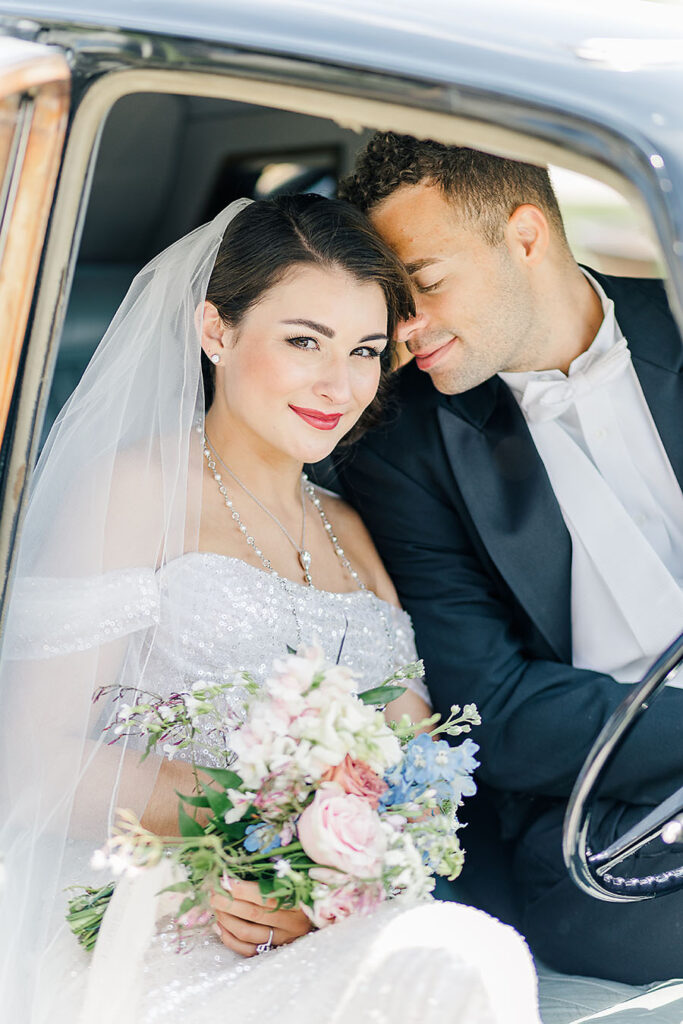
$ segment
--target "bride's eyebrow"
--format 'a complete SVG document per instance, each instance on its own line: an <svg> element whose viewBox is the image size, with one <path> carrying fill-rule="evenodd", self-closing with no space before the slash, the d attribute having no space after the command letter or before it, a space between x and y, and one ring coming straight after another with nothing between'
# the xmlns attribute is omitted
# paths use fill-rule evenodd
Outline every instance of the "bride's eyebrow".
<svg viewBox="0 0 683 1024"><path fill-rule="evenodd" d="M305 319L293 319L291 320L280 321L283 325L290 325L303 326L313 330L328 338L335 338L335 331L324 325Z"/></svg>
<svg viewBox="0 0 683 1024"><path fill-rule="evenodd" d="M316 322L301 318L281 321L282 325L304 326L331 339L335 337L335 332L330 328ZM387 341L388 339L386 334L379 333L366 336L361 338L359 344L362 344L373 341Z"/></svg>

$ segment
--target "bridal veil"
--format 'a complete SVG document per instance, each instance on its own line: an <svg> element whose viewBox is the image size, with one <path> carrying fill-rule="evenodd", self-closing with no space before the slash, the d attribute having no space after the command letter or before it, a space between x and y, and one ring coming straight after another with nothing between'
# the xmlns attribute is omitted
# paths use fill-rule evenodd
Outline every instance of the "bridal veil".
<svg viewBox="0 0 683 1024"><path fill-rule="evenodd" d="M139 750L128 749L125 737L111 745L111 703L91 700L98 686L114 682L144 687L146 659L153 644L157 597L155 573L159 566L197 548L201 495L204 402L201 370L199 317L218 250L228 224L250 203L241 199L152 260L137 276L76 389L55 423L38 463L23 529L0 666L0 849L3 876L0 937L0 1004L7 1021L34 1022L34 995L45 955L63 927L69 869L78 883L93 879L88 858L106 835L117 805L142 811L155 782L158 759L148 758L141 767Z"/></svg>

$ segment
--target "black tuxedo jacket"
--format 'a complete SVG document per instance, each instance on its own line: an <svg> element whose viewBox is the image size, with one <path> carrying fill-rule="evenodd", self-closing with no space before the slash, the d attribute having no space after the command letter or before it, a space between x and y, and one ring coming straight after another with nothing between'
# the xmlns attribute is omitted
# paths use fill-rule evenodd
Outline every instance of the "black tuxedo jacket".
<svg viewBox="0 0 683 1024"><path fill-rule="evenodd" d="M626 694L623 685L600 673L576 669L571 664L570 578L571 541L544 468L517 403L507 386L496 376L464 394L445 396L437 392L428 376L411 363L399 374L397 412L338 459L337 470L346 494L358 508L395 583L403 605L411 615L435 708L445 715L453 703L476 702L484 720L475 737L482 747L478 778L494 790L507 835L515 835L541 799L567 799L582 763L602 726ZM618 322L630 345L634 366L677 479L683 486L683 348L660 281L611 278L595 275L614 302ZM617 757L601 792L606 798L642 806L654 805L683 783L683 690L667 688L645 715Z"/></svg>

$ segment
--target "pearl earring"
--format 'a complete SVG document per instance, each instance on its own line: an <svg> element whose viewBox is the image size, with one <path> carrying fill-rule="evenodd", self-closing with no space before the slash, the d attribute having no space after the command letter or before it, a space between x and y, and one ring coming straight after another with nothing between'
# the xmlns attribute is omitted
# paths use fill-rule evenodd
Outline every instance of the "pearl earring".
<svg viewBox="0 0 683 1024"><path fill-rule="evenodd" d="M220 358L219 354L215 353L210 357L212 362L212 363L217 364L220 362Z"/></svg>

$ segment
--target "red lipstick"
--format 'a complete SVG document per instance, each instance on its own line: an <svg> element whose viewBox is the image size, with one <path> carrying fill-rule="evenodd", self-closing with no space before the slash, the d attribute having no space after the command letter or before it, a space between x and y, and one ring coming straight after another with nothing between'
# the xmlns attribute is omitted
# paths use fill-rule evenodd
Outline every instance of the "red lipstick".
<svg viewBox="0 0 683 1024"><path fill-rule="evenodd" d="M289 407L306 422L320 430L332 430L337 426L341 418L342 414L325 414L315 410L290 405Z"/></svg>

